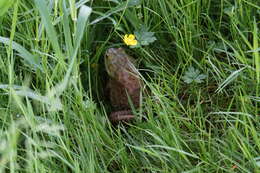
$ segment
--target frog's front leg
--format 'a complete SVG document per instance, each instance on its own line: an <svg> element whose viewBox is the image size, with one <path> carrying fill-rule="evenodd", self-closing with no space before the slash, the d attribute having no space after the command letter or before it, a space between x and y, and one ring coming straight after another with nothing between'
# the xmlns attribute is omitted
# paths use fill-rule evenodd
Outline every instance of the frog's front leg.
<svg viewBox="0 0 260 173"><path fill-rule="evenodd" d="M134 117L134 115L133 115L131 110L123 110L125 111L120 111L112 112L109 117L110 121L113 123L118 123L124 121L122 122L127 122L133 119Z"/></svg>

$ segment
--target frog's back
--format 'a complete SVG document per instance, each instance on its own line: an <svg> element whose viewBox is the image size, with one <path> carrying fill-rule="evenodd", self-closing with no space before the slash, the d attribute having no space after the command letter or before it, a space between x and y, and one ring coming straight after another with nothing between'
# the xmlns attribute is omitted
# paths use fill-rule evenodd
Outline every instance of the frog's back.
<svg viewBox="0 0 260 173"><path fill-rule="evenodd" d="M129 100L130 98L132 102L135 107L137 107L139 106L140 94L140 87L135 85L134 86L131 84L130 80L128 87L130 87L132 86L132 88L128 88L128 89L123 85L116 80L112 79L110 79L108 84L109 86L110 91L109 94L110 101L112 105L116 110L125 109L130 109L131 107L129 104Z"/></svg>
<svg viewBox="0 0 260 173"><path fill-rule="evenodd" d="M110 79L108 85L110 102L114 109L114 111L119 111L130 110L131 108L129 101L130 100L135 108L138 108L140 105L141 82L139 73L134 64L133 61L132 57L129 56L121 49L112 48L107 51L106 67L107 71L110 76Z"/></svg>

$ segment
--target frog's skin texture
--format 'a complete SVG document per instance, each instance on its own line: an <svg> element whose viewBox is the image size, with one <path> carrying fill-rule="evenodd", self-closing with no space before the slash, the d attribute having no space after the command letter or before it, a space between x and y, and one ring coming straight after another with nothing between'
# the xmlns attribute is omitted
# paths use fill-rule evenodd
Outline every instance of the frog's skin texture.
<svg viewBox="0 0 260 173"><path fill-rule="evenodd" d="M139 73L135 65L134 59L128 55L126 53L123 48L109 48L106 52L105 62L106 70L109 75L109 80L107 88L109 91L109 96L110 102L115 111L110 114L109 118L111 122L116 123L123 121L128 121L134 118L134 116L131 111L131 107L129 103L129 99L135 108L138 108L140 106L141 82Z"/></svg>

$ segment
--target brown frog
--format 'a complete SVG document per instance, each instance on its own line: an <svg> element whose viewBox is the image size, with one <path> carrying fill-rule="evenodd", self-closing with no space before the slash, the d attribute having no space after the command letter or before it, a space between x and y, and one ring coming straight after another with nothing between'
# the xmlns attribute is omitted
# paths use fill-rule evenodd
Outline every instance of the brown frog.
<svg viewBox="0 0 260 173"><path fill-rule="evenodd" d="M130 103L137 109L140 105L141 88L142 88L140 77L138 70L135 65L135 60L131 56L127 55L123 48L109 48L106 52L105 62L106 70L110 78L108 84L107 88L109 91L109 96L110 102L114 110L115 111L110 114L109 118L112 123L117 123L121 121L128 121L134 118L131 108Z"/></svg>

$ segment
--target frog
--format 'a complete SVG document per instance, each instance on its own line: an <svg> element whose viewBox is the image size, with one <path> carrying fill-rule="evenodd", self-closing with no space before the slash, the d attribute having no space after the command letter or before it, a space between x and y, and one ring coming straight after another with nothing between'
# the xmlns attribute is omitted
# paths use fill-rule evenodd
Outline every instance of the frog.
<svg viewBox="0 0 260 173"><path fill-rule="evenodd" d="M124 48L110 48L106 50L105 57L105 63L106 71L109 77L108 82L106 87L108 96L113 109L112 113L110 113L109 118L111 122L116 124L120 122L128 122L134 119L135 117L132 111L132 105L136 109L140 107L140 102L142 87L143 89L140 74L137 68L136 61L133 57L127 54Z"/></svg>

